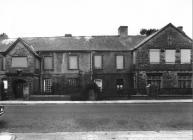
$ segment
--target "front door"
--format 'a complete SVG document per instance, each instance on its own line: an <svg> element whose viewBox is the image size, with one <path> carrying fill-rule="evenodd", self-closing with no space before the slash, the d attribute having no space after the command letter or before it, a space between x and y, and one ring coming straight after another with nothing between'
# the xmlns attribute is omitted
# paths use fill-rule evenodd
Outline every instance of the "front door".
<svg viewBox="0 0 193 140"><path fill-rule="evenodd" d="M23 98L23 94L25 81L23 80L16 80L15 82L14 80L13 87L13 91L15 95L15 98Z"/></svg>

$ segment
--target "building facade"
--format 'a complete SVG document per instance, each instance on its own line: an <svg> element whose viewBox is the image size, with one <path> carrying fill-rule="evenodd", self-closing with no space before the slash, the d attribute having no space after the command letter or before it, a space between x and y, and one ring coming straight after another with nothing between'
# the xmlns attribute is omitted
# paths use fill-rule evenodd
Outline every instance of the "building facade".
<svg viewBox="0 0 193 140"><path fill-rule="evenodd" d="M33 95L67 95L71 96L76 95L81 95L80 92L85 92L85 88L91 83L96 83L100 90L101 97L110 97L126 95L147 94L145 89L146 89L147 84L155 85L159 90L158 94L191 94L192 84L192 39L187 36L182 30L182 28L177 28L170 23L155 33L147 37L138 35L134 36L128 35L127 26L121 26L118 30L118 36L92 36L88 37L82 36L73 36L69 35L58 37L33 37L13 39L4 39L0 40L0 70L1 94L8 99L12 99L23 98L28 99Z"/></svg>

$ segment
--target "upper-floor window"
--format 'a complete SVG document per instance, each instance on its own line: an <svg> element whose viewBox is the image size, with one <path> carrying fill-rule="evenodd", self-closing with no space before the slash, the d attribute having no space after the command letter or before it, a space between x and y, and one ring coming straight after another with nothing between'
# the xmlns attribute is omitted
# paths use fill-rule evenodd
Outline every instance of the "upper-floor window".
<svg viewBox="0 0 193 140"><path fill-rule="evenodd" d="M97 69L102 69L102 56L100 55L95 55L94 58L94 68Z"/></svg>
<svg viewBox="0 0 193 140"><path fill-rule="evenodd" d="M13 55L12 60L11 66L14 67L19 67L26 68L27 66L27 57L22 57L18 56L20 57L14 56Z"/></svg>
<svg viewBox="0 0 193 140"><path fill-rule="evenodd" d="M150 48L149 53L150 64L159 64L160 62L160 49L151 49Z"/></svg>
<svg viewBox="0 0 193 140"><path fill-rule="evenodd" d="M44 68L45 70L49 70L53 69L53 60L52 56L44 56Z"/></svg>
<svg viewBox="0 0 193 140"><path fill-rule="evenodd" d="M165 62L168 64L175 64L175 58L176 50L165 50Z"/></svg>
<svg viewBox="0 0 193 140"><path fill-rule="evenodd" d="M1 71L4 70L4 64L3 57L0 57L0 69Z"/></svg>
<svg viewBox="0 0 193 140"><path fill-rule="evenodd" d="M69 56L69 69L73 70L74 69L78 69L78 56Z"/></svg>
<svg viewBox="0 0 193 140"><path fill-rule="evenodd" d="M180 53L181 55L180 54L181 58L181 64L182 64L189 63L187 64L191 63L191 50L189 49L181 49Z"/></svg>
<svg viewBox="0 0 193 140"><path fill-rule="evenodd" d="M124 67L124 59L123 55L117 55L116 58L116 68L119 69L123 69Z"/></svg>

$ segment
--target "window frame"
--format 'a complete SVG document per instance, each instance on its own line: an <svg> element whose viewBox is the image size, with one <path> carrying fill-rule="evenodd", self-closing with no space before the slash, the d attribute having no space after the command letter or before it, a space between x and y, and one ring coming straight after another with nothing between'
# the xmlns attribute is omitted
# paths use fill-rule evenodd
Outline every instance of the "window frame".
<svg viewBox="0 0 193 140"><path fill-rule="evenodd" d="M125 83L123 78L118 78L120 79L116 79L116 89L117 91L121 91L124 90L124 83ZM121 80L122 84L121 84L118 84L118 80L120 80L119 83ZM122 88L120 88L121 85L122 85ZM117 85L118 86L120 87L118 89Z"/></svg>
<svg viewBox="0 0 193 140"><path fill-rule="evenodd" d="M26 56L11 56L11 68L23 68L24 69L28 67L28 57ZM13 66L13 58L26 58L26 66L25 67L19 66Z"/></svg>
<svg viewBox="0 0 193 140"><path fill-rule="evenodd" d="M53 80L50 78L44 78L43 81L43 92L46 93L52 93ZM51 82L50 86L49 84L49 90L45 87L48 87L46 84L46 80L50 80Z"/></svg>
<svg viewBox="0 0 193 140"><path fill-rule="evenodd" d="M178 84L178 88L183 89L187 89L192 88L192 74L188 73L178 73L177 78ZM190 87L181 87L181 83L180 85L181 82L190 82L189 86L190 84ZM186 77L187 78L182 78L182 77ZM186 85L186 84L185 83L185 85Z"/></svg>
<svg viewBox="0 0 193 140"><path fill-rule="evenodd" d="M187 64L191 64L191 49L180 49L180 64ZM184 62L182 63L182 50L189 50L190 52L190 57L189 62Z"/></svg>
<svg viewBox="0 0 193 140"><path fill-rule="evenodd" d="M116 69L119 70L124 70L125 68L125 58L123 54L116 54L115 57L115 61ZM117 58L118 56L122 56L123 58L123 62L122 60L123 64L122 63L123 67L124 68L118 68L117 65Z"/></svg>
<svg viewBox="0 0 193 140"><path fill-rule="evenodd" d="M160 64L161 60L161 55L160 57L161 53L161 49L156 49L150 48L149 51L149 63L152 64ZM158 56L159 58L159 62L151 62L151 58L150 55L151 57L150 53L151 55L151 50L157 50L158 50L159 54ZM156 51L152 51L154 52Z"/></svg>
<svg viewBox="0 0 193 140"><path fill-rule="evenodd" d="M176 49L165 49L165 64L176 64ZM170 50L174 51L174 62L167 62L166 55L167 51L172 51Z"/></svg>
<svg viewBox="0 0 193 140"><path fill-rule="evenodd" d="M79 56L75 54L72 54L68 55L68 70L79 70ZM77 59L77 68L70 68L70 57L76 57Z"/></svg>
<svg viewBox="0 0 193 140"><path fill-rule="evenodd" d="M49 71L50 70L54 70L54 62L53 55L47 55L43 56L43 69ZM51 69L45 69L45 57L51 57L52 59L52 64Z"/></svg>
<svg viewBox="0 0 193 140"><path fill-rule="evenodd" d="M94 66L93 66L95 70L102 70L103 68L103 55L97 54L96 53L93 57L93 63L94 61L93 65L94 63ZM95 58L96 56L100 56L101 58L101 66L102 67L98 68L95 66L96 62L95 64Z"/></svg>

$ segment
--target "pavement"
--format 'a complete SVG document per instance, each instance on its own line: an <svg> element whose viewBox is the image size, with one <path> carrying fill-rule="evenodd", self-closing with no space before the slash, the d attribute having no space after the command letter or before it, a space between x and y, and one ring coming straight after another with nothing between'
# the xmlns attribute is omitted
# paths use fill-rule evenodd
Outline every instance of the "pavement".
<svg viewBox="0 0 193 140"><path fill-rule="evenodd" d="M111 101L107 100L106 102L106 100L102 101L24 101L18 100L20 101L14 100L0 101L0 105L9 105L26 104L94 104L92 103L97 104L117 104L115 103L120 104L127 104L144 103L142 104L147 103L188 103L193 102L193 99L172 99L168 100L117 100Z"/></svg>
<svg viewBox="0 0 193 140"><path fill-rule="evenodd" d="M168 140L166 139L173 140L192 140L192 131L162 131L158 132L150 131L115 131L117 132L111 131L106 131L100 132L66 132L46 133L25 133L5 134L0 134L0 140Z"/></svg>

